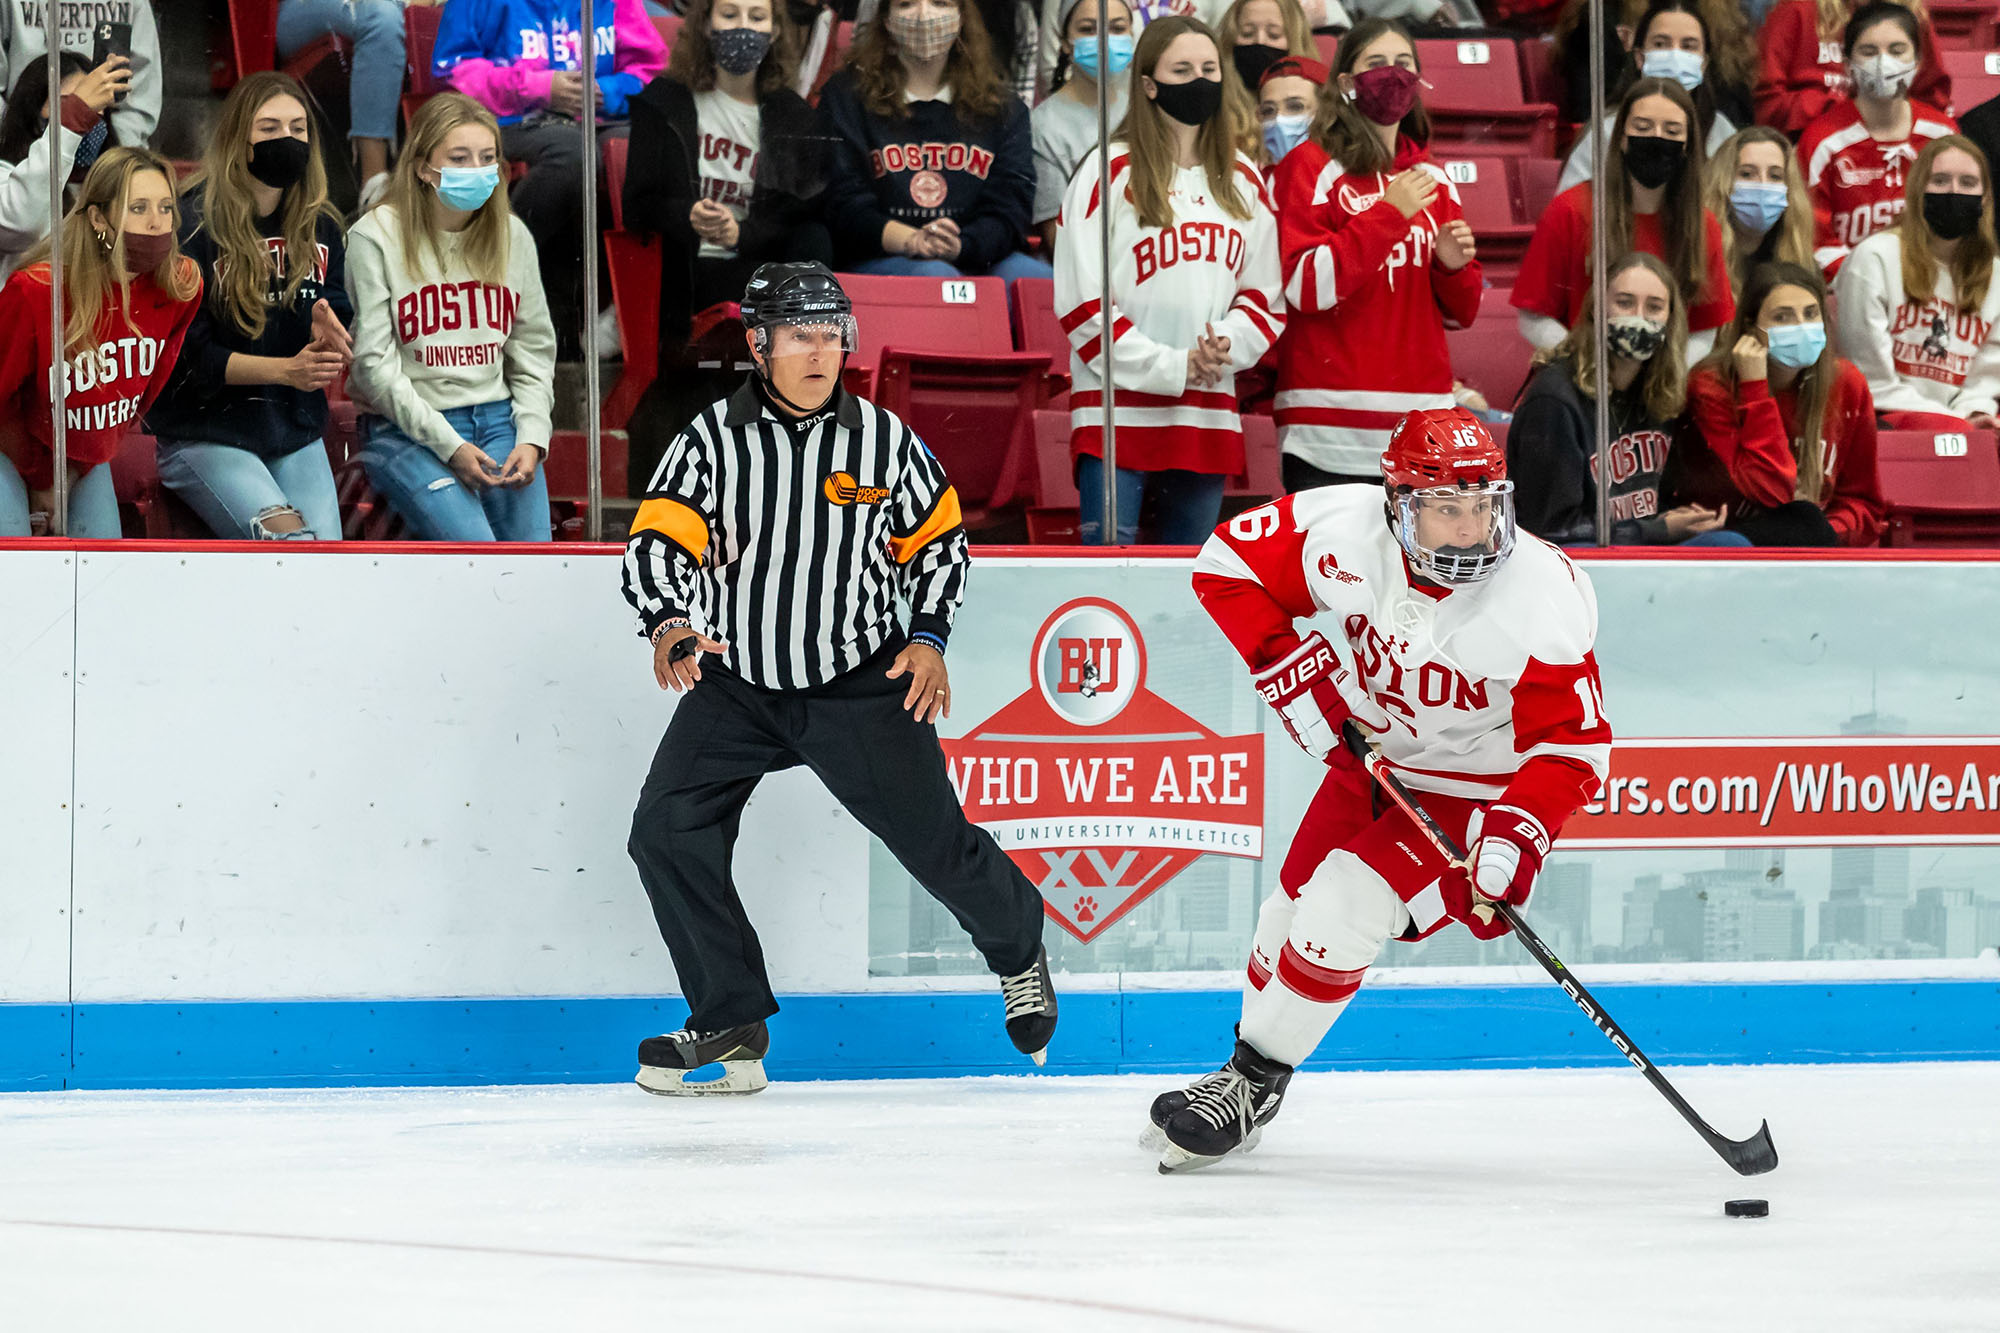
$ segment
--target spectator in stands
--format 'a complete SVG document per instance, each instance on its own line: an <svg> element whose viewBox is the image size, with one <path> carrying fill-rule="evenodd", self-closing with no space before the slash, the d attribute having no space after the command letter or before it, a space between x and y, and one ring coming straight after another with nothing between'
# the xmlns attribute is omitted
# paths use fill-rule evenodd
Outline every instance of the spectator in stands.
<svg viewBox="0 0 2000 1333"><path fill-rule="evenodd" d="M1873 546L1882 532L1885 512L1877 471L1875 418L1868 383L1854 365L1835 354L1826 334L1824 281L1811 267L1773 263L1752 270L1724 346L1691 374L1689 388L1691 429L1677 441L1669 470L1669 498L1728 510L1728 527L1758 546Z"/></svg>
<svg viewBox="0 0 2000 1333"><path fill-rule="evenodd" d="M1517 407L1507 437L1508 475L1514 482L1517 519L1523 529L1563 546L1596 544L1597 470L1602 457L1610 459L1611 544L1749 545L1748 540L1724 530L1725 512L1691 504L1661 512L1660 484L1686 395L1685 306L1677 283L1658 257L1632 252L1611 265L1607 289L1609 415L1612 445L1601 450L1596 428L1595 291L1587 295L1581 316L1561 344L1536 357L1539 369Z"/></svg>
<svg viewBox="0 0 2000 1333"><path fill-rule="evenodd" d="M1797 136L1818 118L1849 99L1854 90L1853 43L1850 24L1851 6L1842 0L1779 0L1769 11L1759 36L1761 63L1755 93L1756 120ZM1911 51L1897 60L1917 62L1907 89L1912 97L1939 111L1951 109L1951 84L1937 56L1935 37L1921 11L1921 0L1904 7L1912 12L1920 34ZM1863 10L1880 8L1871 2Z"/></svg>
<svg viewBox="0 0 2000 1333"><path fill-rule="evenodd" d="M1995 428L2000 406L2000 283L1993 282L1996 244L1991 176L1986 158L1969 140L1954 135L1934 140L1920 152L1909 177L1907 205L1898 224L1864 239L1843 267L1834 289L1840 346L1864 374L1885 429L1952 431Z"/></svg>
<svg viewBox="0 0 2000 1333"><path fill-rule="evenodd" d="M1246 136L1242 148L1261 165L1265 153L1255 111L1262 77L1277 61L1290 57L1317 58L1318 53L1308 18L1297 0L1232 0L1214 28L1225 49L1226 60L1223 73L1225 99L1232 105L1233 119ZM1343 10L1337 26L1351 26ZM1339 0L1329 0L1336 10Z"/></svg>
<svg viewBox="0 0 2000 1333"><path fill-rule="evenodd" d="M1288 57L1272 64L1261 79L1256 113L1262 134L1267 185L1273 179L1277 164L1309 136L1319 99L1329 76L1326 66L1315 58Z"/></svg>
<svg viewBox="0 0 2000 1333"><path fill-rule="evenodd" d="M1242 132L1220 83L1224 64L1215 39L1196 19L1171 17L1149 24L1137 47L1134 103L1114 144L1109 190L1096 149L1089 151L1069 186L1057 239L1055 305L1072 346L1072 436L1085 544L1100 543L1106 478L1102 461L1102 381L1108 356L1116 381L1118 544L1132 543L1148 491L1157 507L1161 543L1197 546L1218 523L1224 480L1245 468L1234 376L1256 364L1284 327L1276 226L1256 164L1236 147ZM1109 283L1122 331L1106 340L1100 300L1104 283L1096 210L1109 206L1114 261ZM1176 229L1194 226L1215 239L1205 247L1177 247Z"/></svg>
<svg viewBox="0 0 2000 1333"><path fill-rule="evenodd" d="M205 296L185 340L174 377L146 421L158 442L159 475L220 538L338 539L342 534L337 492L324 441L328 409L325 390L345 372L352 355L352 310L345 284L345 246L338 218L328 199L326 171L303 88L283 73L265 71L241 79L224 103L200 173L182 192L180 247L201 268Z"/></svg>
<svg viewBox="0 0 2000 1333"><path fill-rule="evenodd" d="M1049 263L1020 252L1032 213L1035 173L1027 109L999 79L979 11L954 0L890 0L881 18L860 28L846 66L822 90L820 110L824 132L834 140L824 214L845 267L865 273L941 276L1051 277Z"/></svg>
<svg viewBox="0 0 2000 1333"><path fill-rule="evenodd" d="M1098 39L1099 0L1062 0L1061 43L1051 83L1053 91L1031 112L1031 136L1037 181L1031 220L1040 231L1047 253L1054 253L1056 222L1068 182L1085 154L1098 145L1098 83L1100 62L1109 81L1107 131L1115 129L1125 117L1128 68L1136 45L1131 12L1124 0L1104 0L1109 17L1101 58Z"/></svg>
<svg viewBox="0 0 2000 1333"><path fill-rule="evenodd" d="M978 11L996 70L1001 71L1011 92L1027 106L1038 102L1046 84L1038 79L1035 60L1040 6L1032 0L972 0ZM858 0L852 12L856 30L879 19L891 7L883 0Z"/></svg>
<svg viewBox="0 0 2000 1333"><path fill-rule="evenodd" d="M1767 126L1750 126L1731 137L1710 160L1704 204L1723 221L1724 255L1733 294L1738 294L1750 268L1766 261L1813 266L1813 229L1811 205L1792 144L1781 132Z"/></svg>
<svg viewBox="0 0 2000 1333"><path fill-rule="evenodd" d="M1711 155L1736 131L1731 119L1717 111L1712 91L1705 78L1713 48L1708 27L1701 15L1698 0L1655 0L1638 22L1630 54L1621 62L1618 83L1606 93L1608 98L1621 97L1626 87L1641 77L1672 79L1688 91L1696 111L1696 125L1705 149ZM1599 139L1610 130L1616 113L1608 112L1596 127L1579 137L1558 181L1559 192L1591 178Z"/></svg>
<svg viewBox="0 0 2000 1333"><path fill-rule="evenodd" d="M502 126L502 150L509 162L526 165L527 175L511 187L513 208L535 238L542 278L564 355L577 355L584 318L598 313L582 311L583 264L596 259L596 239L581 236L582 154L578 124L593 102L601 139L623 134L629 100L665 68L668 53L643 0L604 0L597 8L595 68L588 81L580 68L581 0L453 0L443 10L433 55L435 74L491 110Z"/></svg>
<svg viewBox="0 0 2000 1333"><path fill-rule="evenodd" d="M278 54L286 60L328 34L336 34L353 44L350 84L351 141L360 185L359 209L364 211L378 201L389 183L390 147L396 135L406 62L404 10L406 6L430 7L444 0L281 0L276 15Z"/></svg>
<svg viewBox="0 0 2000 1333"><path fill-rule="evenodd" d="M1843 37L1854 84L1852 100L1838 102L1811 122L1799 140L1799 155L1815 211L1815 257L1829 278L1836 274L1855 242L1893 222L1904 206L1904 171L1923 145L1958 128L1948 115L1912 101L1908 92L1922 39L1917 19L1907 8L1890 0L1874 0L1854 12Z"/></svg>
<svg viewBox="0 0 2000 1333"><path fill-rule="evenodd" d="M1756 47L1751 30L1737 0L1695 0L1694 8L1704 30L1705 56L1702 83L1714 112L1738 126L1752 121L1751 90L1755 74ZM1561 105L1564 120L1584 124L1592 119L1589 103L1589 32L1587 0L1568 0L1556 25L1554 39L1563 89ZM1604 53L1607 107L1616 103L1624 71L1644 55L1635 49L1649 0L1609 0L1605 8L1613 26L1605 36Z"/></svg>
<svg viewBox="0 0 2000 1333"><path fill-rule="evenodd" d="M32 61L17 78L0 119L0 282L12 270L18 257L48 236L50 229L48 178L50 152L60 153L66 179L79 182L109 141L109 124L104 115L119 91L129 84L129 65L122 57L114 57L93 72L84 57L65 50L61 55L60 130L51 134L46 60Z"/></svg>
<svg viewBox="0 0 2000 1333"><path fill-rule="evenodd" d="M27 536L53 508L52 374L60 366L66 387L65 414L69 491L67 532L75 538L102 539L122 536L110 465L126 436L165 387L199 303L202 279L194 263L180 254L175 238L175 195L169 163L145 149L111 148L92 165L74 206L51 239L34 248L0 294L0 439L0 536ZM52 346L50 253L55 243L62 246L64 332L62 349Z"/></svg>
<svg viewBox="0 0 2000 1333"><path fill-rule="evenodd" d="M1334 61L1335 81L1324 88L1309 139L1286 156L1275 175L1282 267L1290 316L1280 347L1276 419L1287 491L1350 480L1380 486L1379 460L1392 428L1407 411L1452 406L1452 378L1444 323L1467 327L1477 314L1483 281L1471 228L1464 220L1455 188L1428 156L1429 121L1417 92L1422 80L1414 46L1404 28L1390 20L1365 19L1343 36Z"/></svg>
<svg viewBox="0 0 2000 1333"><path fill-rule="evenodd" d="M62 48L87 59L95 52L95 28L102 20L129 23L131 29L130 79L124 102L114 105L107 115L114 144L147 147L159 121L163 88L160 45L150 0L122 0L117 4L58 4ZM31 62L45 61L46 49L43 5L9 0L0 6L0 87L11 87Z"/></svg>
<svg viewBox="0 0 2000 1333"><path fill-rule="evenodd" d="M364 463L370 481L421 538L453 541L546 541L552 528L542 468L551 436L555 336L543 293L532 234L512 212L500 171L502 130L489 110L461 94L439 94L415 116L384 201L361 219L350 233L348 279L357 321L350 394L364 415Z"/></svg>
<svg viewBox="0 0 2000 1333"><path fill-rule="evenodd" d="M1608 174L1616 187L1604 190L1608 255L1638 250L1661 257L1673 274L1688 308L1691 358L1704 355L1734 312L1720 224L1701 202L1705 153L1699 139L1690 138L1696 112L1686 90L1675 80L1645 77L1631 84L1621 101L1607 156ZM1527 251L1512 296L1524 338L1539 349L1551 348L1561 342L1580 313L1587 286L1591 243L1591 215L1597 182L1587 181L1558 195L1541 219Z"/></svg>
<svg viewBox="0 0 2000 1333"><path fill-rule="evenodd" d="M779 260L832 262L832 239L815 214L825 152L813 132L811 108L791 87L799 37L781 0L692 0L666 73L631 101L632 125L624 203L627 230L661 236L660 346L671 349L687 342L692 313L739 297L758 265Z"/></svg>

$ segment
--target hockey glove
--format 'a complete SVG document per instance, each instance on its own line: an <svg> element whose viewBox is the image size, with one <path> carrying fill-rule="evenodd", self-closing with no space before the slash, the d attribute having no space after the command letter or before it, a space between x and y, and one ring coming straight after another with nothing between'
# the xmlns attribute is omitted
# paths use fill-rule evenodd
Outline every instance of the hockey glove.
<svg viewBox="0 0 2000 1333"><path fill-rule="evenodd" d="M1493 913L1474 910L1489 901L1505 901L1517 906L1525 906L1550 845L1545 829L1531 815L1514 807L1495 805L1474 814L1467 830L1474 847L1468 865L1450 867L1439 883L1449 915L1465 923L1478 938L1491 939L1507 932L1509 927Z"/></svg>
<svg viewBox="0 0 2000 1333"><path fill-rule="evenodd" d="M1309 755L1324 762L1341 748L1341 726L1350 716L1363 726L1378 732L1387 729L1388 717L1370 700L1321 632L1311 633L1291 652L1252 676L1259 694L1278 713L1292 739Z"/></svg>

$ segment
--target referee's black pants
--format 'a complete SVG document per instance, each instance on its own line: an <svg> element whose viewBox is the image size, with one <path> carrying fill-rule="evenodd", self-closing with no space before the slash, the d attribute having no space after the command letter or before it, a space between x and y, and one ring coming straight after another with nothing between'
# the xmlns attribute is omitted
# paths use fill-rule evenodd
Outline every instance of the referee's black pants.
<svg viewBox="0 0 2000 1333"><path fill-rule="evenodd" d="M628 845L690 1007L689 1028L709 1032L756 1021L777 1013L759 942L731 878L731 859L745 803L763 775L805 764L858 821L879 838L918 882L950 910L997 975L1011 975L1032 966L1040 946L1043 905L1039 892L985 832L968 822L952 788L934 729L901 708L910 678L884 676L902 645L900 637L847 673L813 691L779 692L756 687L708 657L699 684L681 696L641 792Z"/></svg>

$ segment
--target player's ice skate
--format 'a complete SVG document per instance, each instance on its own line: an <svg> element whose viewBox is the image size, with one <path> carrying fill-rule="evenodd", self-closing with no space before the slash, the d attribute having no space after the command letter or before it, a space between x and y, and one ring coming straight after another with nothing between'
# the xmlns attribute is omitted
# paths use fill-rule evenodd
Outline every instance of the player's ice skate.
<svg viewBox="0 0 2000 1333"><path fill-rule="evenodd" d="M1016 1048L1031 1058L1039 1066L1046 1064L1046 1050L1056 1028L1058 1008L1045 950L1039 948L1035 964L1021 973L1000 978L1005 1011L1005 1025L1009 1036Z"/></svg>
<svg viewBox="0 0 2000 1333"><path fill-rule="evenodd" d="M643 1040L639 1049L640 1068L635 1081L648 1092L668 1096L710 1096L754 1094L769 1085L762 1062L770 1047L766 1025L762 1020L710 1034L684 1030ZM721 1077L688 1082L689 1075L718 1063L723 1071Z"/></svg>
<svg viewBox="0 0 2000 1333"><path fill-rule="evenodd" d="M1210 1166L1235 1150L1253 1150L1266 1123L1276 1115L1294 1068L1266 1058L1240 1039L1229 1062L1218 1072L1197 1078L1183 1094L1166 1093L1153 1104L1156 1121L1164 1103L1178 1095L1186 1100L1158 1126L1164 1143L1158 1169L1163 1175Z"/></svg>

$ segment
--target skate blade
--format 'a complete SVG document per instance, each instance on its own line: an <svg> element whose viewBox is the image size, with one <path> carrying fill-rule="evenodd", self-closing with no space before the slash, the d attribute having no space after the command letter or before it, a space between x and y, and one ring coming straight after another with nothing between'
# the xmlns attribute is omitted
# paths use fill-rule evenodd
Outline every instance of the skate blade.
<svg viewBox="0 0 2000 1333"><path fill-rule="evenodd" d="M1164 1132L1158 1125L1149 1123L1137 1142L1138 1146L1147 1153L1156 1155L1163 1152L1169 1143Z"/></svg>
<svg viewBox="0 0 2000 1333"><path fill-rule="evenodd" d="M1188 1152L1175 1144L1161 1131L1160 1136L1165 1145L1158 1166L1158 1172L1163 1175L1182 1174L1208 1167L1223 1161L1228 1154L1217 1156L1205 1156ZM1261 1138L1262 1126L1254 1126L1242 1144L1232 1151L1236 1153L1246 1153L1254 1150Z"/></svg>
<svg viewBox="0 0 2000 1333"><path fill-rule="evenodd" d="M1030 1057L1037 1067L1045 1067L1047 1059L1047 1051L1044 1047L1043 1049L1030 1053Z"/></svg>
<svg viewBox="0 0 2000 1333"><path fill-rule="evenodd" d="M690 1082L687 1077L692 1071L646 1066L641 1067L635 1081L643 1089L655 1095L689 1097L751 1095L769 1086L761 1060L720 1061L724 1073L721 1078Z"/></svg>

